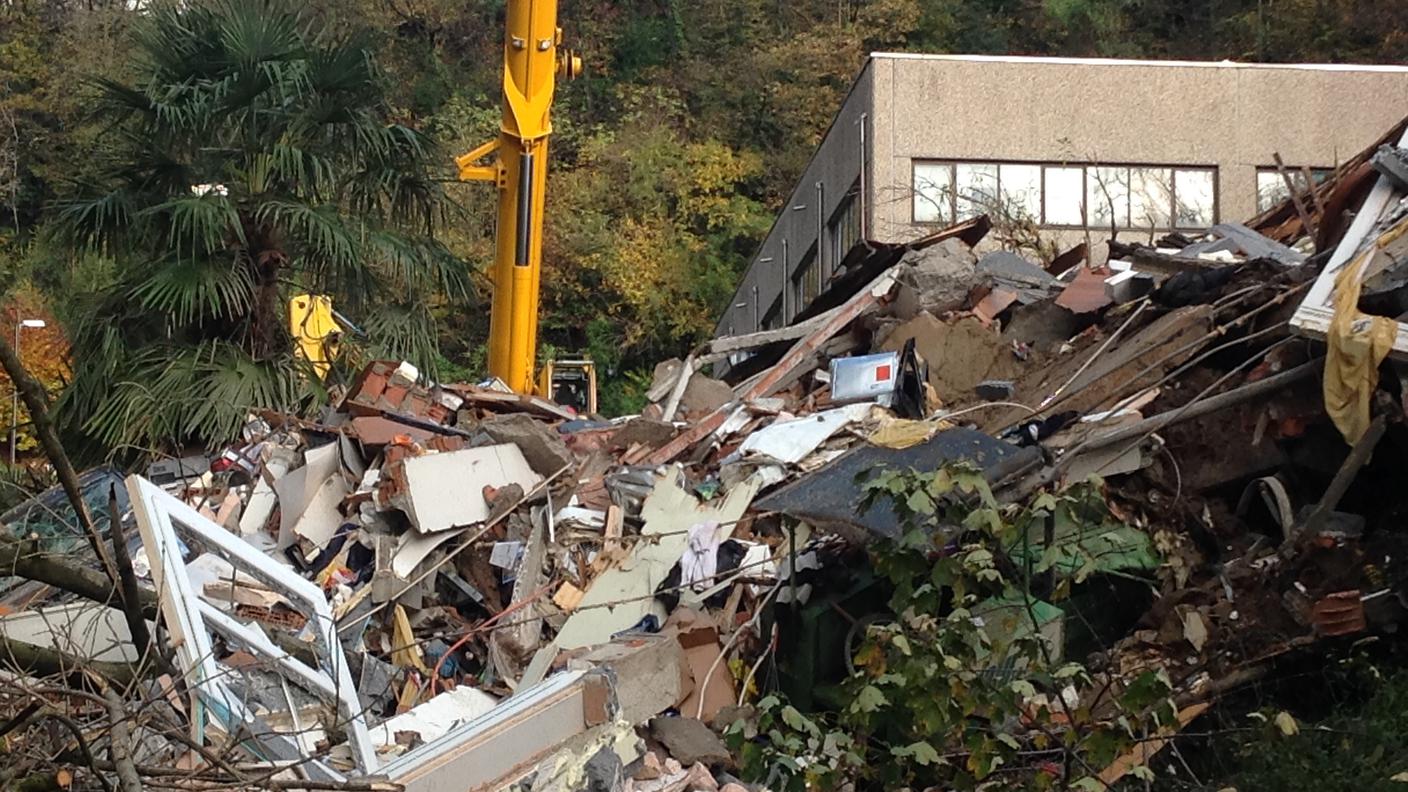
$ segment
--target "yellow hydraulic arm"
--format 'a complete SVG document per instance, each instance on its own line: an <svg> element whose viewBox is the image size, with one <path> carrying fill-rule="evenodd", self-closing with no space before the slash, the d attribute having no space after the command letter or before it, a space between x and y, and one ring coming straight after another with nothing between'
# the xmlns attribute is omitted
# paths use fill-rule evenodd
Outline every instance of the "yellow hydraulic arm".
<svg viewBox="0 0 1408 792"><path fill-rule="evenodd" d="M519 393L532 393L536 351L543 214L551 108L556 77L572 78L581 72L581 58L561 46L562 34L556 23L557 0L508 0L503 73L503 110L500 137L456 159L461 180L494 182L498 188L498 205L495 258L492 271L493 291L489 348L489 371ZM491 164L479 164L492 154L498 154Z"/></svg>

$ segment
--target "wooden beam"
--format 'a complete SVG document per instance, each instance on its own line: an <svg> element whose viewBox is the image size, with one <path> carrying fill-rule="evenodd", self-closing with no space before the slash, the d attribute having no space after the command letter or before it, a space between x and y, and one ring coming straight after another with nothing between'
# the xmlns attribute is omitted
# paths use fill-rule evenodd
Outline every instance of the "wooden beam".
<svg viewBox="0 0 1408 792"><path fill-rule="evenodd" d="M1302 223L1303 229L1308 236L1316 237L1315 227L1299 193L1296 189L1290 174L1278 152L1274 152L1273 157L1276 167L1286 186L1293 204Z"/></svg>

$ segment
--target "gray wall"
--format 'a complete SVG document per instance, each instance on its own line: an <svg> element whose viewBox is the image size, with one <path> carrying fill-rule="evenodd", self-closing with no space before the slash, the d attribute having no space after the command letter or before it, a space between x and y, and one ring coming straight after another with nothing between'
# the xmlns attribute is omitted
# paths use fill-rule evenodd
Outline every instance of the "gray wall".
<svg viewBox="0 0 1408 792"><path fill-rule="evenodd" d="M783 274L782 240L788 240L789 265L795 269L817 237L816 181L825 183L824 215L828 220L861 172L861 120L866 123L865 182L862 219L868 240L905 243L937 228L912 222L911 177L914 159L1217 166L1217 220L1242 221L1256 215L1256 167L1273 165L1274 151L1290 166L1333 166L1364 149L1408 113L1408 68L1387 66L1237 64L879 53L870 57L716 327L717 336L753 332L755 311L760 322L792 273ZM1091 240L1093 259L1104 260L1107 231L1050 230L1042 234L1067 245ZM1121 231L1121 238L1148 238L1147 231ZM828 254L822 276L828 278L835 263ZM788 305L787 319L805 306Z"/></svg>
<svg viewBox="0 0 1408 792"><path fill-rule="evenodd" d="M741 281L731 303L717 325L716 336L754 332L755 286L758 322L782 292L784 282L789 284L785 317L787 321L804 306L793 305L790 287L793 275L809 249L817 242L818 214L816 182L823 183L821 215L828 222L860 175L862 162L861 125L863 118L867 127L866 136L870 135L873 84L872 65L869 61L856 80L817 150ZM824 255L822 277L828 278L836 262ZM783 272L783 240L787 240L788 272Z"/></svg>
<svg viewBox="0 0 1408 792"><path fill-rule="evenodd" d="M1332 166L1363 150L1408 113L1408 68L1382 66L1241 64L893 54L874 54L870 60L875 90L873 159L876 215L871 238L890 242L907 241L934 229L911 223L911 168L914 159L991 160L1217 166L1218 220L1241 221L1256 215L1256 168L1274 165L1273 153L1279 152L1287 166Z"/></svg>

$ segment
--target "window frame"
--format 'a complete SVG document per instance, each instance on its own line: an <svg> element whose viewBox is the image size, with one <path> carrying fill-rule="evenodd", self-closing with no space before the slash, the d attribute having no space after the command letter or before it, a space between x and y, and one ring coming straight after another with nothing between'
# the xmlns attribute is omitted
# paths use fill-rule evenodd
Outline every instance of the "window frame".
<svg viewBox="0 0 1408 792"><path fill-rule="evenodd" d="M793 290L793 295L794 316L807 308L821 293L823 289L822 275L818 255L817 245L813 244L806 251L791 275L789 287ZM812 281L815 291L810 297L806 296L808 281Z"/></svg>

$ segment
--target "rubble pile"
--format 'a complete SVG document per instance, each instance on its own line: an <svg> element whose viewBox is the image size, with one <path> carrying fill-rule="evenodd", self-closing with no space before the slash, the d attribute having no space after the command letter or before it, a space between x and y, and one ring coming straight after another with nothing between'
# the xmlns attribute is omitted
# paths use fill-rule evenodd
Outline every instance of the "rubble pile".
<svg viewBox="0 0 1408 792"><path fill-rule="evenodd" d="M1111 546L1097 571L1137 581L1132 610L1090 630L1115 630L1095 660L1115 676L1166 668L1181 702L1200 702L1266 669L1270 660L1327 639L1396 630L1407 614L1408 539L1390 527L1404 504L1388 488L1403 453L1404 379L1378 381L1380 363L1400 353L1396 321L1408 276L1400 250L1408 222L1408 187L1392 147L1354 159L1306 198L1315 214L1279 208L1247 225L1223 223L1196 238L1171 234L1150 245L1111 244L1110 260L1092 267L1082 247L1045 268L1010 252L975 252L990 225L980 217L906 245L863 244L850 253L822 295L791 326L713 341L658 368L642 415L606 421L495 387L430 383L406 362L375 361L315 420L268 412L252 416L241 440L215 457L162 460L140 477L93 470L82 479L96 515L117 492L138 579L156 594L159 618L188 690L194 736L210 744L239 743L251 757L314 780L385 779L408 790L455 789L745 789L719 733L762 688L780 686L801 703L834 671L865 622L867 592L850 585L870 543L901 535L893 509L861 509L863 478L885 467L931 471L958 460L977 467L1003 503L1095 476L1122 528L1099 538ZM104 663L136 661L129 624L109 610L29 579L0 582L5 637ZM80 559L88 548L61 518L62 494L50 493L1 518L12 535ZM1053 628L1075 652L1068 612L1043 603ZM1091 540L1076 530L1047 537L1057 552ZM149 743L148 764L173 761Z"/></svg>

